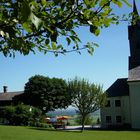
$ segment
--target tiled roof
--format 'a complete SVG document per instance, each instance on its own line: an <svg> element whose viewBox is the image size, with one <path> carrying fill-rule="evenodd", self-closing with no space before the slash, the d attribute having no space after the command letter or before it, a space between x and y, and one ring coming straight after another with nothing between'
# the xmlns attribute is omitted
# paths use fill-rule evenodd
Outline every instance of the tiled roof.
<svg viewBox="0 0 140 140"><path fill-rule="evenodd" d="M0 101L8 101L13 100L11 99L15 96L23 93L23 91L20 91L16 92L12 92L0 93Z"/></svg>
<svg viewBox="0 0 140 140"><path fill-rule="evenodd" d="M137 67L136 67L132 69L129 70L129 73L128 82L135 81L140 81L140 66L139 66Z"/></svg>
<svg viewBox="0 0 140 140"><path fill-rule="evenodd" d="M108 97L112 97L123 96L128 96L129 94L129 87L127 82L127 78L120 78L122 79L118 79L106 90L107 94Z"/></svg>

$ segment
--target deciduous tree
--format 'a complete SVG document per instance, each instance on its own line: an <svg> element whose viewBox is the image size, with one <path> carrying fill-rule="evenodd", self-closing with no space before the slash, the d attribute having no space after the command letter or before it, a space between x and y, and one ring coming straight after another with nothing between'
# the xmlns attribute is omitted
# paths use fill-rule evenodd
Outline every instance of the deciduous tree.
<svg viewBox="0 0 140 140"><path fill-rule="evenodd" d="M31 77L27 83L25 85L24 94L17 96L14 99L21 102L37 107L43 111L43 113L45 113L52 110L60 108L65 108L69 105L71 100L70 101L70 96L67 91L67 84L65 80L57 78L51 78L39 75L34 75L36 76Z"/></svg>
<svg viewBox="0 0 140 140"><path fill-rule="evenodd" d="M106 96L102 89L103 88L99 85L92 84L87 81L88 80L75 78L74 80L69 81L69 91L73 96L72 105L77 108L77 111L80 116L81 114L81 120L82 130L84 130L85 121L89 114L94 112L100 108L101 107L105 105L106 101Z"/></svg>

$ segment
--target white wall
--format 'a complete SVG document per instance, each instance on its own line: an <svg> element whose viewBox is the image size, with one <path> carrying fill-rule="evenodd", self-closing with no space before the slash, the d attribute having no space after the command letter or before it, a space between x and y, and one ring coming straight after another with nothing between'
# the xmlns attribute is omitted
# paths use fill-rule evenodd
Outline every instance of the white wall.
<svg viewBox="0 0 140 140"><path fill-rule="evenodd" d="M122 96L118 97L111 97L107 99L111 101L110 102L111 106L109 107L105 107L101 109L101 124L103 128L108 127L108 125L121 125L126 124L124 123L130 124L131 121L130 116L130 111L129 100L129 96ZM117 124L116 121L116 116L122 116L122 122L121 124ZM112 120L112 122L110 124L106 123L106 116L111 116ZM120 100L121 102L121 107L115 107L115 100Z"/></svg>
<svg viewBox="0 0 140 140"><path fill-rule="evenodd" d="M137 128L135 129L139 128L140 130L140 82L129 82L128 85L129 83L130 97L131 112L132 129L133 128Z"/></svg>

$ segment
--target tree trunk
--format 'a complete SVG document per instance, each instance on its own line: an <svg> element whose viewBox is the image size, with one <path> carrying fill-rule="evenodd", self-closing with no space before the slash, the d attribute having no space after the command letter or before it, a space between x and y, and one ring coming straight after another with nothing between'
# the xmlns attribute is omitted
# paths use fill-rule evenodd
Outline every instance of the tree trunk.
<svg viewBox="0 0 140 140"><path fill-rule="evenodd" d="M82 116L82 125L81 132L85 131L84 130L85 120L85 116Z"/></svg>

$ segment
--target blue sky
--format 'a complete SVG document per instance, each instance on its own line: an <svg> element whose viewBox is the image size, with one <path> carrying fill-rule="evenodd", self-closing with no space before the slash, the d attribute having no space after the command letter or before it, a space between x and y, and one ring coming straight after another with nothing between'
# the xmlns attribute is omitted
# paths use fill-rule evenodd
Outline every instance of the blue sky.
<svg viewBox="0 0 140 140"><path fill-rule="evenodd" d="M53 77L62 78L67 80L72 79L76 76L83 78L85 78L91 82L103 85L104 90L108 88L117 78L128 77L128 59L129 53L128 28L128 23L124 22L117 26L113 25L110 27L102 30L100 36L96 37L89 33L88 29L84 27L77 30L78 33L83 43L88 42L93 42L93 41L97 42L100 46L99 48L95 48L95 52L94 52L93 56L89 55L86 51L82 51L82 54L80 55L76 53L72 53L65 55L61 55L56 58L53 54L49 54L45 55L40 53L35 54L31 54L27 56L24 56L17 54L15 58L6 58L0 53L0 92L2 92L4 85L8 86L8 91L20 91L24 89L25 84L31 76L38 74L46 76ZM129 13L132 9L126 6L121 9L118 9L117 13ZM138 0L136 0L137 4L138 6ZM132 2L132 0L129 1Z"/></svg>

